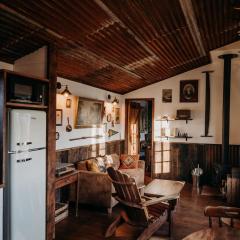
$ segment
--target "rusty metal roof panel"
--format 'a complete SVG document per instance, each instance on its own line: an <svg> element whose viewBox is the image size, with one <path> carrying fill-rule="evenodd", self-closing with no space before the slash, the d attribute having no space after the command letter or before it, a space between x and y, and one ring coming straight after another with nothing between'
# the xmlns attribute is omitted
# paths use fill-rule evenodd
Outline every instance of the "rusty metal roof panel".
<svg viewBox="0 0 240 240"><path fill-rule="evenodd" d="M129 1L113 0L51 0L26 1L18 0L2 0L0 4L0 59L8 62L12 62L21 57L48 43L56 43L59 52L58 61L58 74L65 77L114 92L125 93L203 65L210 62L209 51L237 40L239 27L239 11L235 10L230 0L193 0L189 1L179 0L133 0Z"/></svg>

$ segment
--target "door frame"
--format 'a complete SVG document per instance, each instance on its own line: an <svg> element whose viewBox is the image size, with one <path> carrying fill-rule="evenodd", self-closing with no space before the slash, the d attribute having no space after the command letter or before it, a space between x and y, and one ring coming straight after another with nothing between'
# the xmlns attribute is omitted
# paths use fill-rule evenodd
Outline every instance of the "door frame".
<svg viewBox="0 0 240 240"><path fill-rule="evenodd" d="M154 121L155 103L155 99L153 98L126 98L125 101L125 153L128 153L128 135L129 131L128 122L128 110L129 102L134 101L147 101L152 103L152 123L151 146L151 169L152 167L153 154L154 140ZM152 168L151 171L152 173Z"/></svg>

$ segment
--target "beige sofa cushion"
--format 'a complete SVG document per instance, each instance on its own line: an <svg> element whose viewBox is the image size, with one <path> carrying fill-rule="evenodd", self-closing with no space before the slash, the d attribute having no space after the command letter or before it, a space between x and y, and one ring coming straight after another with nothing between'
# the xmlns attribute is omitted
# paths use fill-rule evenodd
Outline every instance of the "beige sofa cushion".
<svg viewBox="0 0 240 240"><path fill-rule="evenodd" d="M120 163L120 159L118 155L116 154L112 154L110 155L105 155L105 162L106 166L112 166L115 170L119 169Z"/></svg>
<svg viewBox="0 0 240 240"><path fill-rule="evenodd" d="M121 169L119 170L123 173L129 174L128 175L131 177L135 179L137 185L140 186L144 185L144 169L138 168L136 169Z"/></svg>

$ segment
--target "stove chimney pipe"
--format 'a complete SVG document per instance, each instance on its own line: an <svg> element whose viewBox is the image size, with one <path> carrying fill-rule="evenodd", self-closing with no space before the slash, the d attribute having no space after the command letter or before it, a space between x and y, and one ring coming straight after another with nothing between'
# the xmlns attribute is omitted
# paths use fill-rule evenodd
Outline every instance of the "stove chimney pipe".
<svg viewBox="0 0 240 240"><path fill-rule="evenodd" d="M235 58L239 55L235 54L224 54L219 56L219 58L224 60L224 70L223 91L223 101L222 122L222 164L225 178L228 173L230 173L230 169L231 167L229 163L229 140L230 120L230 100L231 80L231 62L232 58Z"/></svg>

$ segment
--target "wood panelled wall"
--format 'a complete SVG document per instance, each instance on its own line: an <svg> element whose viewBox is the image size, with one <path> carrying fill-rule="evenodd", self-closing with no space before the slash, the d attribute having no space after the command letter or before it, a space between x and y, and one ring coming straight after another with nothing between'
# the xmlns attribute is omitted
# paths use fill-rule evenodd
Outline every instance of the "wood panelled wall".
<svg viewBox="0 0 240 240"><path fill-rule="evenodd" d="M203 183L213 183L214 179L216 176L214 168L221 166L221 156L222 144L206 144L184 143L172 143L154 142L153 164L152 175L154 177L174 179L179 179L187 181L191 181L191 173L192 169L198 165L203 169L204 173L202 179ZM230 165L234 167L240 167L240 145L230 145L229 154Z"/></svg>
<svg viewBox="0 0 240 240"><path fill-rule="evenodd" d="M215 172L214 168L219 165L221 165L221 144L208 144L186 143L172 143L154 142L154 148L152 164L152 177L183 180L191 182L191 170L198 165L203 169L204 173L202 180L203 184L214 182ZM118 141L120 140L103 143L77 147L68 149L60 150L56 152L58 162L68 162L75 163L79 161L102 155L115 153L119 154L124 152L124 140ZM231 165L234 167L240 167L240 145L230 145L229 157Z"/></svg>
<svg viewBox="0 0 240 240"><path fill-rule="evenodd" d="M71 148L69 149L59 150L56 152L57 158L57 162L68 162L75 163L79 161L87 159L101 155L116 153L120 155L120 154L124 152L124 140L121 141L119 140L115 141L114 141L103 143L95 144L83 146Z"/></svg>

